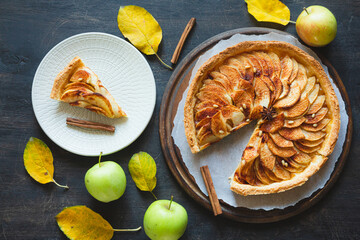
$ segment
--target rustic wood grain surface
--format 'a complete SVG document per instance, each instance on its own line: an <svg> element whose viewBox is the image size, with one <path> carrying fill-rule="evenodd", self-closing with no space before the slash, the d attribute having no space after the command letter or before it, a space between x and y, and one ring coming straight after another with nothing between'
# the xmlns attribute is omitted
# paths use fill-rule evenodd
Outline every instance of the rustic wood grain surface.
<svg viewBox="0 0 360 240"><path fill-rule="evenodd" d="M158 185L153 192L160 198L164 199L174 195L174 199L186 208L189 216L189 223L183 239L360 239L360 169L359 126L356 121L360 116L360 83L358 71L360 66L360 0L327 1L311 0L283 1L290 8L292 21L296 19L304 6L318 4L328 7L336 16L338 23L337 37L330 45L315 50L329 60L339 74L348 92L352 106L354 122L353 141L349 156L342 173L333 187L320 202L303 213L284 221L268 224L244 224L229 220L220 216L214 217L212 213L198 204L182 190L172 175L166 164L161 150L158 130L159 124L159 107L166 84L172 72L162 66L154 56L146 57L154 74L157 90L156 107L152 118L147 128L137 140L122 151L103 157L103 161L110 160L118 162L125 170L128 182L124 196L118 200L107 204L98 202L87 193L83 179L87 169L97 162L97 158L77 156L60 148L47 137L38 124L33 113L31 99L31 88L34 74L41 60L52 47L62 40L75 34L94 31L110 33L123 38L117 26L116 18L119 6L133 4L144 7L157 19L163 30L163 40L159 49L159 55L169 64L174 50L185 26L191 17L195 17L197 22L184 45L179 61L198 45L212 36L228 30L244 27L268 27L288 32L296 36L295 26L291 24L285 27L269 23L260 23L247 13L246 4L243 0L183 1L110 1L90 0L86 1L18 0L1 0L0 5L0 203L0 239L67 239L59 229L54 218L64 207L76 205L86 205L99 213L116 228L137 227L142 224L144 212L153 201L152 195L138 190L131 178L127 168L127 164L131 156L138 151L146 151L154 157L158 170ZM22 155L26 143L31 136L42 139L51 149L54 157L55 175L56 181L71 186L68 191L59 188L52 184L41 185L30 178L24 169ZM143 230L135 233L115 233L114 239L147 239Z"/></svg>

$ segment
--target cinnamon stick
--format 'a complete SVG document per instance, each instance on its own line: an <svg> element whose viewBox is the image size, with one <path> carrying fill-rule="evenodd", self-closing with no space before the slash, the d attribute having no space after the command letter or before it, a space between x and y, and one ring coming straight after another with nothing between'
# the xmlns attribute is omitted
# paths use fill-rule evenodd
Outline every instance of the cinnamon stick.
<svg viewBox="0 0 360 240"><path fill-rule="evenodd" d="M186 39L191 30L194 25L196 21L196 19L195 18L191 18L185 28L178 43L171 60L171 61L174 65L176 63L178 59L183 46Z"/></svg>
<svg viewBox="0 0 360 240"><path fill-rule="evenodd" d="M209 196L210 201L213 211L214 215L216 216L223 213L216 193L215 190L213 183L208 166L206 165L201 167L200 166L201 173L206 186L207 191Z"/></svg>
<svg viewBox="0 0 360 240"><path fill-rule="evenodd" d="M75 126L80 127L93 129L102 130L106 131L113 132L115 131L115 127L113 126L100 123L88 121L72 118L68 117L66 120L66 124Z"/></svg>

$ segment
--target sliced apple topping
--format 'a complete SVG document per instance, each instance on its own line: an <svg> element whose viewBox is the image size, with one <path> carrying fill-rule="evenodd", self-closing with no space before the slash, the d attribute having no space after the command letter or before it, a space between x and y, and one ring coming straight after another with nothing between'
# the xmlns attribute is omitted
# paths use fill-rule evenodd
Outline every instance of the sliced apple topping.
<svg viewBox="0 0 360 240"><path fill-rule="evenodd" d="M274 75L279 77L280 79L281 69L281 64L280 59L277 54L273 53L274 52L270 52L266 54L270 57L270 58L272 62L274 70Z"/></svg>
<svg viewBox="0 0 360 240"><path fill-rule="evenodd" d="M237 59L232 57L227 60L227 65L229 65L235 67L238 71L239 72L242 79L245 79L245 68L243 64Z"/></svg>
<svg viewBox="0 0 360 240"><path fill-rule="evenodd" d="M303 91L305 88L307 84L308 79L307 81L306 71L305 67L303 65L299 64L298 67L298 73L294 81L296 81L297 82L299 86L301 91Z"/></svg>
<svg viewBox="0 0 360 240"><path fill-rule="evenodd" d="M222 116L223 116L227 123L230 121L232 126L232 128L236 128L238 126L245 120L245 116L242 111L238 108L234 106L230 105L228 105L222 108L221 109Z"/></svg>
<svg viewBox="0 0 360 240"><path fill-rule="evenodd" d="M303 165L307 165L311 162L311 158L308 154L300 152L298 152L298 153L291 157L291 161L292 160L299 164Z"/></svg>
<svg viewBox="0 0 360 240"><path fill-rule="evenodd" d="M270 103L270 91L269 89L262 79L261 80L260 78L256 80L255 85L255 90L256 96L255 101L255 105L260 106L268 107Z"/></svg>
<svg viewBox="0 0 360 240"><path fill-rule="evenodd" d="M300 88L296 82L290 86L290 91L287 96L277 101L276 102L274 105L275 108L287 108L291 107L297 103L299 101L301 94Z"/></svg>
<svg viewBox="0 0 360 240"><path fill-rule="evenodd" d="M242 158L245 162L245 163L249 163L259 156L259 148L261 141L261 137L259 137L259 129L255 129L255 130L250 138L250 139L243 153Z"/></svg>
<svg viewBox="0 0 360 240"><path fill-rule="evenodd" d="M325 95L320 95L322 96L318 96L317 98L310 107L307 113L308 114L313 114L318 112L324 104L325 102Z"/></svg>
<svg viewBox="0 0 360 240"><path fill-rule="evenodd" d="M288 94L290 90L290 84L289 79L291 75L293 68L293 64L291 59L289 56L285 56L281 61L281 68L280 81L282 82L283 88L281 95L277 98L280 99L281 99L288 95Z"/></svg>
<svg viewBox="0 0 360 240"><path fill-rule="evenodd" d="M303 132L300 127L296 127L298 128L283 128L279 130L279 134L285 138L289 140L294 140L292 141L298 140L306 138L305 137L303 133Z"/></svg>
<svg viewBox="0 0 360 240"><path fill-rule="evenodd" d="M289 157L286 161L289 166L294 169L297 169L297 172L302 172L306 167L306 165L301 164L297 162L294 159L296 158L292 157L290 159ZM294 156L296 156L295 154Z"/></svg>
<svg viewBox="0 0 360 240"><path fill-rule="evenodd" d="M324 138L321 138L321 139L313 141L309 141L304 139L298 140L299 143L305 146L310 147L315 147L320 145L324 140Z"/></svg>
<svg viewBox="0 0 360 240"><path fill-rule="evenodd" d="M278 146L273 142L271 138L269 138L266 144L267 144L270 150L274 155L285 158L288 157L290 157L296 154L297 152L294 147L290 147L284 148Z"/></svg>
<svg viewBox="0 0 360 240"><path fill-rule="evenodd" d="M205 118L210 118L216 114L219 110L218 108L210 107L206 107L208 108L204 108L199 111L196 112L195 116L195 120L199 122L200 121Z"/></svg>
<svg viewBox="0 0 360 240"><path fill-rule="evenodd" d="M274 175L278 178L282 179L283 180L287 180L291 178L291 176L290 172L283 168L282 164L277 161L275 161L275 165L273 171Z"/></svg>
<svg viewBox="0 0 360 240"><path fill-rule="evenodd" d="M226 97L226 100L227 98L230 103L231 101L231 97L226 90L226 89L221 86L220 86L215 82L213 80L209 80L206 82L205 80L205 83L199 91L201 92L202 91L215 92L213 93L219 94Z"/></svg>
<svg viewBox="0 0 360 240"><path fill-rule="evenodd" d="M310 92L314 89L316 83L316 79L313 75L312 77L308 78L307 84L305 88L302 93L302 97L307 96L308 96Z"/></svg>
<svg viewBox="0 0 360 240"><path fill-rule="evenodd" d="M220 139L214 135L209 131L208 131L197 139L199 139L199 144L201 149L203 149L207 147L212 143L219 141Z"/></svg>
<svg viewBox="0 0 360 240"><path fill-rule="evenodd" d="M219 108L223 106L224 105L219 105L219 103L214 101L209 100L207 101L200 102L195 105L195 110L198 111L199 111L205 108Z"/></svg>
<svg viewBox="0 0 360 240"><path fill-rule="evenodd" d="M273 181L268 177L263 168L263 167L260 163L260 161L256 160L254 163L254 171L255 169L256 176L261 183L266 185L272 183Z"/></svg>
<svg viewBox="0 0 360 240"><path fill-rule="evenodd" d="M230 126L226 124L226 120L223 116L221 112L217 112L211 119L211 130L214 135L220 139L226 136L230 133Z"/></svg>
<svg viewBox="0 0 360 240"><path fill-rule="evenodd" d="M230 100L228 95L223 95L216 93L218 92L205 91L201 91L195 95L201 101L208 101L208 100L216 102L219 105L227 105L232 103L232 100L230 96Z"/></svg>
<svg viewBox="0 0 360 240"><path fill-rule="evenodd" d="M310 147L305 146L298 142L293 143L295 144L296 148L303 152L308 153L308 154L311 153L318 151L320 148L320 146Z"/></svg>
<svg viewBox="0 0 360 240"><path fill-rule="evenodd" d="M298 73L299 67L299 65L297 61L293 58L291 58L293 66L292 72L290 76L288 81L289 81L290 84L294 81Z"/></svg>
<svg viewBox="0 0 360 240"><path fill-rule="evenodd" d="M68 84L67 84L64 90L65 92L69 90L71 90L82 89L82 88L87 90L88 91L94 92L95 90L95 89L92 85L82 82L73 82Z"/></svg>
<svg viewBox="0 0 360 240"><path fill-rule="evenodd" d="M320 84L315 84L315 85L314 89L310 92L308 99L309 97L310 104L311 104L315 101L318 96L320 86L318 85Z"/></svg>
<svg viewBox="0 0 360 240"><path fill-rule="evenodd" d="M322 138L326 135L326 133L321 131L315 132L309 132L305 130L302 130L303 133L305 137L304 139L310 141L316 141Z"/></svg>
<svg viewBox="0 0 360 240"><path fill-rule="evenodd" d="M260 161L261 165L269 170L272 170L274 167L276 159L276 157L270 150L267 144L266 143L262 143L260 149ZM266 140L267 142L267 139Z"/></svg>
<svg viewBox="0 0 360 240"><path fill-rule="evenodd" d="M301 128L302 127L305 130L311 132L316 132L321 130L327 126L327 125L330 121L330 119L326 118L324 118L324 119L317 123L311 124L302 124Z"/></svg>
<svg viewBox="0 0 360 240"><path fill-rule="evenodd" d="M234 104L234 105L240 109L242 109L245 114L246 112L246 115L250 115L249 114L253 105L253 99L248 93L248 92L242 90L238 90L233 92L232 97Z"/></svg>
<svg viewBox="0 0 360 240"><path fill-rule="evenodd" d="M231 83L233 91L238 89L238 83L241 76L239 72L235 67L227 65L222 65L219 67L219 71L224 74L228 78Z"/></svg>
<svg viewBox="0 0 360 240"><path fill-rule="evenodd" d="M284 127L289 128L294 128L300 126L306 119L305 117L301 117L297 119L289 119L291 120L287 119L285 120Z"/></svg>
<svg viewBox="0 0 360 240"><path fill-rule="evenodd" d="M293 106L289 108L283 110L284 116L287 118L298 118L304 115L308 109L309 107L309 102L308 98L303 98Z"/></svg>
<svg viewBox="0 0 360 240"><path fill-rule="evenodd" d="M283 127L285 119L283 113L282 113L280 114L279 114L275 117L268 121L265 121L262 125L261 123L260 130L261 130L265 132L272 133L276 132Z"/></svg>
<svg viewBox="0 0 360 240"><path fill-rule="evenodd" d="M236 56L237 60L243 65L244 65L245 71L244 79L252 83L254 78L254 73L252 65L248 59L242 55L238 56Z"/></svg>
<svg viewBox="0 0 360 240"><path fill-rule="evenodd" d="M317 113L311 114L305 116L306 120L305 121L306 124L314 124L320 122L326 115L328 111L328 108L326 107L322 107Z"/></svg>
<svg viewBox="0 0 360 240"><path fill-rule="evenodd" d="M277 146L285 148L288 147L292 147L294 146L292 141L288 140L280 135L280 134L276 132L277 133L269 133L269 135L273 141Z"/></svg>

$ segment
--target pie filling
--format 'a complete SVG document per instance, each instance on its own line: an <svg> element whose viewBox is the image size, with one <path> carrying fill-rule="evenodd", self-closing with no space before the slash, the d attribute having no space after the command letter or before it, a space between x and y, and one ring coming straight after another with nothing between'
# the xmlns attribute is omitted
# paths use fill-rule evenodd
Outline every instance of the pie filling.
<svg viewBox="0 0 360 240"><path fill-rule="evenodd" d="M318 152L329 142L325 140L332 127L334 115L329 109L325 91L315 73L307 68L306 62L297 60L293 53L288 55L285 51L272 51L270 49L246 51L227 57L204 74L203 78L194 96L193 113L195 144L188 140L194 153L202 150L240 128L253 120L257 121L256 127L244 151L239 164L232 179L232 184L246 185L260 187L289 180L305 171L316 157L327 158ZM268 191L261 192L256 191L244 192L233 188L231 189L243 195L269 193ZM269 191L276 192L282 191L295 186L290 186ZM299 186L308 179L303 180L298 183Z"/></svg>

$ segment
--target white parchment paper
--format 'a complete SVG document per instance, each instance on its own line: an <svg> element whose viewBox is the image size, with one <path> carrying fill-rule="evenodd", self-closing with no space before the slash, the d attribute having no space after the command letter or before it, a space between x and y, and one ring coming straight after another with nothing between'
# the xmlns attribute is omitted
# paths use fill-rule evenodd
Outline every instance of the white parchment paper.
<svg viewBox="0 0 360 240"><path fill-rule="evenodd" d="M270 210L276 208L282 209L294 205L299 201L310 196L314 192L323 187L330 177L336 162L340 156L345 139L348 120L348 116L345 109L345 104L338 89L331 78L330 78L339 101L341 118L341 124L339 137L337 143L333 152L324 166L303 185L294 189L280 193L275 194L252 196L243 196L233 193L230 189L229 178L233 173L241 159L242 153L248 142L256 123L254 122L242 128L223 139L217 143L197 154L192 154L186 140L183 120L184 116L184 105L188 90L188 87L183 95L178 107L177 113L174 119L174 126L172 134L175 143L180 150L184 162L190 173L194 178L202 192L208 195L200 172L200 167L204 165L208 165L210 170L218 197L228 204L235 207L246 207L252 209L259 209ZM321 62L320 60L312 50L304 46L295 38L289 35L285 35L274 33L260 35L247 35L237 34L226 40L222 40L200 57L194 67L191 77L193 79L199 67L211 57L231 46L243 41L270 40L284 41L292 44L307 52ZM330 77L327 67L322 64L328 76Z"/></svg>

